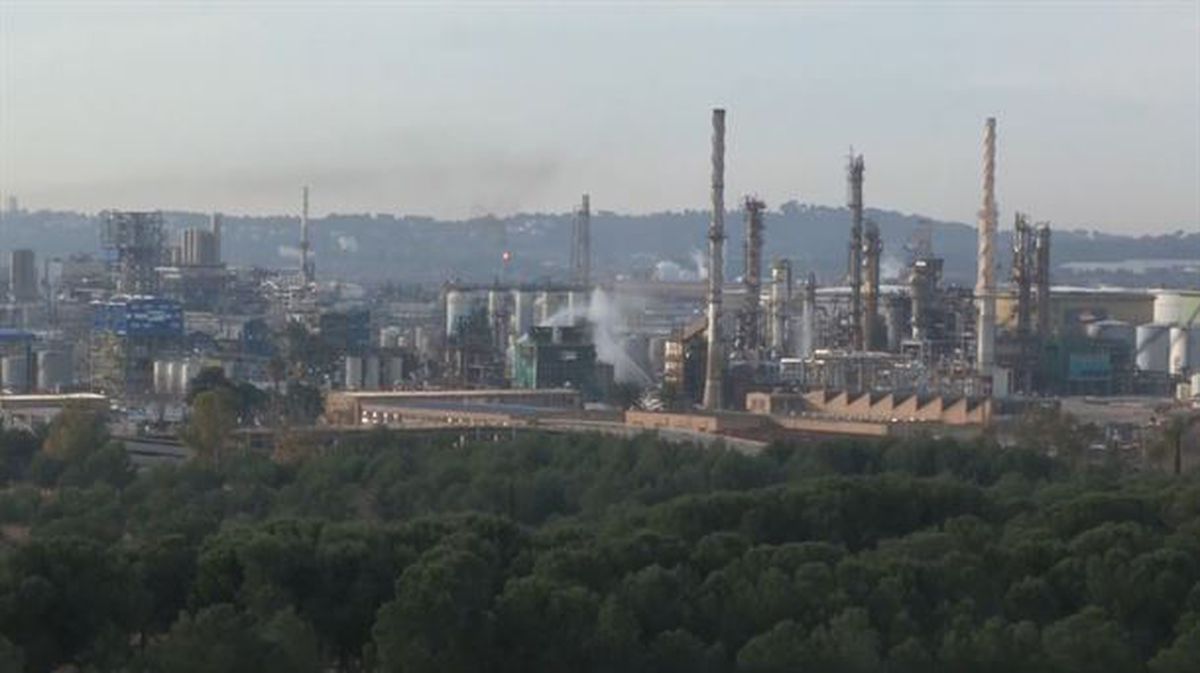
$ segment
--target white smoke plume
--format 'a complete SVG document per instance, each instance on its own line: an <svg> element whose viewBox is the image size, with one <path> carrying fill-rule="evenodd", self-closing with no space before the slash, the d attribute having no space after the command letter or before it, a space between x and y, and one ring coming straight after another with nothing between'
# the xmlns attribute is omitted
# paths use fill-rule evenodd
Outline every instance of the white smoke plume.
<svg viewBox="0 0 1200 673"><path fill-rule="evenodd" d="M622 343L622 337L627 331L625 316L636 308L610 295L602 289L596 288L587 299L585 305L565 306L548 318L547 324L553 326L572 325L584 318L591 324L598 360L614 366L614 377L616 381L649 385L654 381L626 350Z"/></svg>

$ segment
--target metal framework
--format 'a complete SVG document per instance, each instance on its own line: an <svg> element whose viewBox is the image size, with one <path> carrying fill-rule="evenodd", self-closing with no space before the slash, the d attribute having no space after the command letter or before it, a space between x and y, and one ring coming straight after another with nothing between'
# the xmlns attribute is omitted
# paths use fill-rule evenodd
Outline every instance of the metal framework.
<svg viewBox="0 0 1200 673"><path fill-rule="evenodd" d="M865 225L862 245L863 267L862 309L860 330L862 335L863 349L874 350L880 347L879 330L880 266L883 247L879 229L875 222L867 220Z"/></svg>
<svg viewBox="0 0 1200 673"><path fill-rule="evenodd" d="M737 341L739 351L745 356L754 356L760 349L762 344L761 335L761 324L762 256L765 202L753 196L745 196L743 203L745 218L744 265L743 284L745 291L742 309L739 316Z"/></svg>

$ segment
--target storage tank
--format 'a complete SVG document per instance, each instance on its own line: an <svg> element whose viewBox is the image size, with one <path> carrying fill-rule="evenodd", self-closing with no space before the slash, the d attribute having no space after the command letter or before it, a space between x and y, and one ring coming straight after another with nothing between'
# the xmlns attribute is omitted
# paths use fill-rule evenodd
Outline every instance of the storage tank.
<svg viewBox="0 0 1200 673"><path fill-rule="evenodd" d="M533 300L530 294L516 289L513 293L513 308L511 320L512 329L512 333L519 337L523 335L528 331L532 324L534 312Z"/></svg>
<svg viewBox="0 0 1200 673"><path fill-rule="evenodd" d="M1153 318L1155 323L1186 325L1194 321L1200 321L1200 316L1196 313L1200 305L1200 292L1167 291L1156 293L1153 304Z"/></svg>
<svg viewBox="0 0 1200 673"><path fill-rule="evenodd" d="M363 358L363 382L362 386L364 390L379 390L381 381L381 365L379 356L375 355L370 355Z"/></svg>
<svg viewBox="0 0 1200 673"><path fill-rule="evenodd" d="M1170 335L1170 326L1157 323L1139 325L1136 329L1136 364L1139 371L1167 373L1169 365Z"/></svg>
<svg viewBox="0 0 1200 673"><path fill-rule="evenodd" d="M1171 326L1169 333L1169 373L1173 375L1179 375L1188 365L1188 330L1178 326Z"/></svg>
<svg viewBox="0 0 1200 673"><path fill-rule="evenodd" d="M390 357L388 362L386 387L390 389L395 389L403 384L405 375L404 366L404 358L398 355Z"/></svg>
<svg viewBox="0 0 1200 673"><path fill-rule="evenodd" d="M28 391L29 377L29 358L25 355L13 355L4 357L0 362L3 370L0 380L4 389L14 393L24 393Z"/></svg>
<svg viewBox="0 0 1200 673"><path fill-rule="evenodd" d="M47 350L37 353L37 386L40 391L57 392L72 382L72 362L70 353L63 350Z"/></svg>
<svg viewBox="0 0 1200 673"><path fill-rule="evenodd" d="M1191 385L1190 386L1191 397L1195 399L1200 399L1200 372L1192 374L1190 381Z"/></svg>
<svg viewBox="0 0 1200 673"><path fill-rule="evenodd" d="M347 390L358 390L362 387L363 379L363 358L356 356L345 356L344 361L344 385Z"/></svg>
<svg viewBox="0 0 1200 673"><path fill-rule="evenodd" d="M189 392L192 380L199 371L198 365L192 361L188 360L177 363L176 369L178 376L176 380L179 392L185 395Z"/></svg>
<svg viewBox="0 0 1200 673"><path fill-rule="evenodd" d="M449 290L446 294L446 337L458 336L458 325L469 316L470 310L468 298L463 291L456 290Z"/></svg>
<svg viewBox="0 0 1200 673"><path fill-rule="evenodd" d="M385 349L395 348L399 345L401 334L400 328L395 326L388 326L380 329L379 336L379 347Z"/></svg>
<svg viewBox="0 0 1200 673"><path fill-rule="evenodd" d="M1094 339L1124 343L1132 350L1136 344L1136 330L1132 324L1118 320L1100 320L1088 324L1085 329L1087 336Z"/></svg>
<svg viewBox="0 0 1200 673"><path fill-rule="evenodd" d="M161 395L171 394L171 389L169 361L157 360L153 364L153 387L154 393ZM44 370L39 355L39 388L46 390L50 389L42 386L42 377Z"/></svg>

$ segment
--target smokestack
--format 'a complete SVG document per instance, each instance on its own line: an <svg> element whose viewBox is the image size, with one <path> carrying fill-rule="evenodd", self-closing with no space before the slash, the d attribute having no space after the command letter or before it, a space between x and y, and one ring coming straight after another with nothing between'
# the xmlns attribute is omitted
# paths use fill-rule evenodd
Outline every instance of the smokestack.
<svg viewBox="0 0 1200 673"><path fill-rule="evenodd" d="M850 323L851 335L851 350L863 350L864 343L862 295L863 271L862 267L863 229L863 179L865 166L862 155L855 155L851 149L847 170L848 186L848 206L851 212L852 220L849 262L849 280L851 295L851 310Z"/></svg>
<svg viewBox="0 0 1200 673"><path fill-rule="evenodd" d="M572 235L571 264L573 282L578 285L585 286L590 285L590 268L591 264L590 243L590 198L589 194L582 194L581 204L576 213Z"/></svg>
<svg viewBox="0 0 1200 673"><path fill-rule="evenodd" d="M978 242L978 274L975 294L978 302L977 349L977 372L983 380L985 388L989 388L994 366L994 347L996 312L994 265L994 249L998 214L995 193L996 119L990 117L986 120L984 148L983 203L979 215Z"/></svg>
<svg viewBox="0 0 1200 673"><path fill-rule="evenodd" d="M764 202L752 196L747 196L744 200L744 206L746 222L745 232L743 285L745 290L745 296L739 322L738 346L743 355L754 356L761 347L760 331L762 268L763 220Z"/></svg>
<svg viewBox="0 0 1200 673"><path fill-rule="evenodd" d="M215 250L215 261L219 263L222 258L222 237L223 215L218 212L213 212L210 217L210 228L213 238L213 243Z"/></svg>
<svg viewBox="0 0 1200 673"><path fill-rule="evenodd" d="M863 290L861 331L863 340L863 345L866 350L875 350L878 346L878 312L880 280L880 266L882 250L882 243L878 226L872 221L866 221L863 245L863 261L864 285Z"/></svg>
<svg viewBox="0 0 1200 673"><path fill-rule="evenodd" d="M712 112L711 186L712 218L708 234L709 244L709 258L707 324L707 353L705 385L703 395L703 407L709 410L717 410L723 407L722 391L724 362L720 329L720 318L723 284L724 200L725 109L715 108Z"/></svg>
<svg viewBox="0 0 1200 673"><path fill-rule="evenodd" d="M302 189L301 242L300 240L301 254L301 270L303 279L306 284L313 281L314 272L310 259L309 224L309 187L305 185Z"/></svg>

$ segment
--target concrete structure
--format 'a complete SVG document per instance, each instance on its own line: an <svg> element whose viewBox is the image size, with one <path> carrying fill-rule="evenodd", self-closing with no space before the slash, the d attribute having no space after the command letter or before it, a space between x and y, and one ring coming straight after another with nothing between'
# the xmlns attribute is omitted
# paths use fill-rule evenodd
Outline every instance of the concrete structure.
<svg viewBox="0 0 1200 673"><path fill-rule="evenodd" d="M708 256L709 262L707 308L707 347L703 403L704 409L715 410L723 408L723 387L725 362L721 326L721 311L724 270L724 163L725 141L725 109L713 109L712 114L712 131L711 180L712 218L708 234L709 247Z"/></svg>
<svg viewBox="0 0 1200 673"><path fill-rule="evenodd" d="M102 395L87 393L73 393L69 394L0 394L0 417L6 426L29 428L47 424L67 407L74 407L97 413L106 413L109 408L108 398Z"/></svg>
<svg viewBox="0 0 1200 673"><path fill-rule="evenodd" d="M576 211L573 226L570 268L572 273L572 282L582 286L588 286L591 281L590 217L590 198L589 194L582 194L580 206Z"/></svg>
<svg viewBox="0 0 1200 673"><path fill-rule="evenodd" d="M937 395L878 393L855 393L822 389L800 394L759 392L748 394L746 400L747 410L758 414L792 416L802 415L821 416L857 421L899 423L930 423L952 426L970 425L981 426L989 424L992 419L992 406L990 398L948 397Z"/></svg>
<svg viewBox="0 0 1200 673"><path fill-rule="evenodd" d="M335 391L328 394L325 400L325 417L328 422L338 425L362 425L375 423L374 419L389 413L402 413L406 409L439 410L443 412L457 405L463 412L469 409L478 412L510 415L522 410L536 409L544 412L578 410L583 405L579 390L561 389L527 390L507 389L479 389L475 390L434 390L367 392Z"/></svg>

